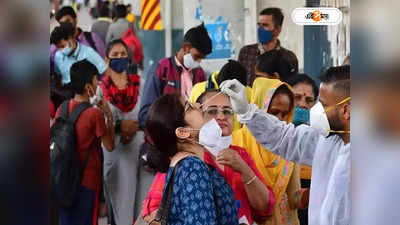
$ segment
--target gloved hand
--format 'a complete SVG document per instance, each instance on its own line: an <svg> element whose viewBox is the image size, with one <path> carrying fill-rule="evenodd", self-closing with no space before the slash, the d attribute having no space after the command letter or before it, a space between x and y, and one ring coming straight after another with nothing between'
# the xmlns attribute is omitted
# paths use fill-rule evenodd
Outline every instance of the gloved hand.
<svg viewBox="0 0 400 225"><path fill-rule="evenodd" d="M227 80L221 83L220 88L223 93L227 94L230 98L233 110L238 114L245 114L249 109L249 105L247 101L246 91L246 87L241 84L237 79L232 79L234 80Z"/></svg>

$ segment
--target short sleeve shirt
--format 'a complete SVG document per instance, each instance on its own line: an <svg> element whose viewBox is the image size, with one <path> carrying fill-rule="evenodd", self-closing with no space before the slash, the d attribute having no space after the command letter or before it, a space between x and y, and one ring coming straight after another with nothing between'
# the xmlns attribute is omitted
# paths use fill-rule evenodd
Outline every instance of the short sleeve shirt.
<svg viewBox="0 0 400 225"><path fill-rule="evenodd" d="M92 107L82 112L76 123L75 128L76 134L78 158L82 167L88 154L89 148L92 148L83 176L81 185L95 191L100 189L101 181L101 165L100 154L101 148L100 143L100 139L106 132L106 127L104 118L101 112L98 108ZM69 103L68 113L71 113L74 108L80 103L73 99ZM56 113L56 119L61 115L61 107L59 107Z"/></svg>
<svg viewBox="0 0 400 225"><path fill-rule="evenodd" d="M64 55L61 51L56 51L54 58L54 64L55 72L62 76L62 84L66 84L70 83L70 68L75 62L80 61L85 59L95 65L99 72L99 74L103 74L107 68L106 64L99 54L94 50L90 47L81 44L77 41L77 47L73 55L69 56Z"/></svg>

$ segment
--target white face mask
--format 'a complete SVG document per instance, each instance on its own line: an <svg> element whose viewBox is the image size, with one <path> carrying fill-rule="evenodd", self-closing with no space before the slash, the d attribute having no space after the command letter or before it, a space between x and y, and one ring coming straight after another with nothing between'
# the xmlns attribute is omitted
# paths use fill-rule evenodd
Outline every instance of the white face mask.
<svg viewBox="0 0 400 225"><path fill-rule="evenodd" d="M184 64L184 66L189 69L193 69L199 67L200 65L201 64L197 61L194 61L194 60L191 54L189 53L188 53L184 55L184 60L183 58Z"/></svg>
<svg viewBox="0 0 400 225"><path fill-rule="evenodd" d="M94 95L90 97L89 101L91 105L95 106L96 105L99 103L102 98L102 94L101 87L100 89L98 85L96 88L96 91Z"/></svg>
<svg viewBox="0 0 400 225"><path fill-rule="evenodd" d="M229 148L232 142L232 135L223 137L222 134L222 130L219 126L215 119L212 119L201 127L199 135L199 144L200 144L208 150L215 156L217 156L220 151Z"/></svg>
<svg viewBox="0 0 400 225"><path fill-rule="evenodd" d="M323 136L326 137L330 134L329 133L330 128L329 121L322 105L319 101L318 103L313 106L310 111L310 123L311 127L318 129Z"/></svg>

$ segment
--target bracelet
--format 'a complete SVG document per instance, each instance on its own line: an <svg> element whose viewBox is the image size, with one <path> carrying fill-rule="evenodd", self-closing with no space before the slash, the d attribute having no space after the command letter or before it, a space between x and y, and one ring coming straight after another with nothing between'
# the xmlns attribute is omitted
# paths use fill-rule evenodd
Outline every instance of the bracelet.
<svg viewBox="0 0 400 225"><path fill-rule="evenodd" d="M250 184L257 178L255 174L253 178L252 178L247 182L244 184L249 185Z"/></svg>

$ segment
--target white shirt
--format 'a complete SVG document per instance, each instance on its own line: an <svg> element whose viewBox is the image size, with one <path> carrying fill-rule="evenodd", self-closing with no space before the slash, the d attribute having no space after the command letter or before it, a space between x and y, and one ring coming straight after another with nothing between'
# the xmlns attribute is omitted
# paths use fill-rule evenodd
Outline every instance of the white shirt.
<svg viewBox="0 0 400 225"><path fill-rule="evenodd" d="M360 104L357 100L357 105L352 110L352 119L351 128L357 135L352 136L352 185L352 203L351 224L354 225L399 225L400 217L400 209L399 205L400 199L400 150L400 139L389 132L384 132L385 127L379 127L374 122L374 114L370 113L369 105Z"/></svg>
<svg viewBox="0 0 400 225"><path fill-rule="evenodd" d="M251 103L249 112L244 115L238 115L239 122L245 123L257 141L272 152L282 156L287 160L312 166L312 179L310 192L309 213L309 225L348 225L350 222L350 144L345 144L339 136L335 135L326 138L322 136L318 130L306 125L301 125L296 128L291 124L278 120L275 116L268 114L261 110L255 105Z"/></svg>

